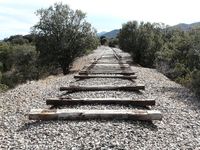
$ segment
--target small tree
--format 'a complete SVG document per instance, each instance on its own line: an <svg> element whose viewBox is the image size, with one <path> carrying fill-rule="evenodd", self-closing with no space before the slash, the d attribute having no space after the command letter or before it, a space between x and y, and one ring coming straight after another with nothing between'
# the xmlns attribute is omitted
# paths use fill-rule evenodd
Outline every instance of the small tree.
<svg viewBox="0 0 200 150"><path fill-rule="evenodd" d="M138 32L138 26L139 26L137 21L133 21L131 22L127 22L127 23L122 25L122 29L120 31L118 37L119 35L119 47L123 50L127 52L130 52L135 55L132 57L137 58L138 56L137 57L138 52L136 52L137 48L137 44Z"/></svg>
<svg viewBox="0 0 200 150"><path fill-rule="evenodd" d="M106 37L105 36L101 36L100 39L100 41L101 45L105 45L107 41Z"/></svg>
<svg viewBox="0 0 200 150"><path fill-rule="evenodd" d="M12 35L14 36L10 36L9 38L4 39L4 42L10 42L12 44L16 44L20 45L27 44L29 41L26 39L21 35Z"/></svg>
<svg viewBox="0 0 200 150"><path fill-rule="evenodd" d="M137 21L131 21L133 22L128 22L125 24L123 24L121 31L120 29L119 38L119 45L121 49L125 51L130 52L135 62L147 67L153 67L154 65L155 57L155 53L159 50L160 50L163 44L162 33L161 29L159 24L143 23L142 21L139 25Z"/></svg>
<svg viewBox="0 0 200 150"><path fill-rule="evenodd" d="M118 44L118 39L116 38L112 38L110 39L109 40L109 44L108 42L109 47L116 47Z"/></svg>
<svg viewBox="0 0 200 150"><path fill-rule="evenodd" d="M75 57L79 55L84 52L84 50L89 48L87 43L93 43L93 39L95 39L90 37L95 37L95 33L91 26L85 19L86 15L82 11L78 10L74 11L75 10L70 9L68 5L64 5L62 3L56 4L46 9L42 9L38 10L36 14L41 17L39 21L33 28L33 32L36 37L36 47L40 54L40 58L44 64L56 63L60 65L63 71L63 74L67 74L69 70L69 66Z"/></svg>

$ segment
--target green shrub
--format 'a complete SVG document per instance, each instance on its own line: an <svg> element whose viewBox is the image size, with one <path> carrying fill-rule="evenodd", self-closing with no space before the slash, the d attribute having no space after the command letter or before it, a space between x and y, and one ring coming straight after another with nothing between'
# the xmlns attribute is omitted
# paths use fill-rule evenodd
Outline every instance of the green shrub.
<svg viewBox="0 0 200 150"><path fill-rule="evenodd" d="M142 23L139 24L135 21L131 22L128 22L122 26L119 35L119 45L121 49L131 54L135 62L143 66L152 67L156 66L156 68L171 79L192 89L199 95L200 83L200 38L200 28L198 29L187 31L175 30L168 28L163 29L161 25L158 24Z"/></svg>
<svg viewBox="0 0 200 150"><path fill-rule="evenodd" d="M3 71L3 64L4 63L0 62L0 72Z"/></svg>
<svg viewBox="0 0 200 150"><path fill-rule="evenodd" d="M8 88L8 86L4 84L1 84L0 82L0 92L3 92L7 90Z"/></svg>
<svg viewBox="0 0 200 150"><path fill-rule="evenodd" d="M2 79L2 74L0 70L0 84Z"/></svg>
<svg viewBox="0 0 200 150"><path fill-rule="evenodd" d="M1 58L0 68L2 72L2 80L1 82L9 87L13 87L17 84L25 82L27 80L39 79L38 78L38 74L37 63L38 55L35 49L35 46L33 46L29 44L18 45L14 45L7 43L1 43L0 46L0 57Z"/></svg>
<svg viewBox="0 0 200 150"><path fill-rule="evenodd" d="M10 88L12 88L19 83L22 83L23 78L22 75L16 74L10 71L6 73L5 72L2 76L2 80L1 83L8 86Z"/></svg>
<svg viewBox="0 0 200 150"><path fill-rule="evenodd" d="M109 44L108 42L109 47L116 47L118 44L118 39L116 38L112 39L109 39Z"/></svg>
<svg viewBox="0 0 200 150"><path fill-rule="evenodd" d="M183 85L187 87L190 87L191 86L191 82L192 78L191 80L191 75L189 72L186 76L182 77L177 77L175 80L176 82Z"/></svg>
<svg viewBox="0 0 200 150"><path fill-rule="evenodd" d="M18 45L28 44L29 42L29 40L25 38L21 35L13 35L15 36L11 36L3 41L8 42L10 42L12 44L20 44Z"/></svg>
<svg viewBox="0 0 200 150"><path fill-rule="evenodd" d="M193 48L189 50L186 57L187 62L186 63L189 68L193 70L193 69L197 68L195 69L200 69L200 49L197 48ZM200 48L200 46L198 47Z"/></svg>
<svg viewBox="0 0 200 150"><path fill-rule="evenodd" d="M39 16L39 21L33 28L33 32L32 32L35 36L36 47L39 52L39 58L44 65L55 64L53 63L59 64L63 71L63 74L67 74L69 71L69 67L72 62L76 57L81 55L86 52L87 49L92 49L97 46L96 37L96 31L92 28L91 24L86 21L86 14L79 10L72 10L68 5L64 5L61 3L56 3L48 8L39 10L35 13Z"/></svg>
<svg viewBox="0 0 200 150"><path fill-rule="evenodd" d="M174 70L173 68L172 78L175 79L178 77L181 78L179 77L184 77L188 74L186 73L189 73L189 70L187 70L185 65L183 64L177 63L175 66Z"/></svg>
<svg viewBox="0 0 200 150"><path fill-rule="evenodd" d="M192 73L191 86L192 89L199 95L200 95L200 70L195 69Z"/></svg>
<svg viewBox="0 0 200 150"><path fill-rule="evenodd" d="M121 49L125 51L130 52L132 56L134 61L139 64L146 67L152 67L155 65L155 61L156 57L155 56L156 52L160 50L163 44L162 34L161 29L160 29L158 24L145 23L141 22L139 25L136 20L132 22L129 22L123 25L121 31L120 29L119 38L119 45Z"/></svg>
<svg viewBox="0 0 200 150"><path fill-rule="evenodd" d="M102 45L106 45L108 41L106 37L105 36L101 36L100 39L101 46Z"/></svg>

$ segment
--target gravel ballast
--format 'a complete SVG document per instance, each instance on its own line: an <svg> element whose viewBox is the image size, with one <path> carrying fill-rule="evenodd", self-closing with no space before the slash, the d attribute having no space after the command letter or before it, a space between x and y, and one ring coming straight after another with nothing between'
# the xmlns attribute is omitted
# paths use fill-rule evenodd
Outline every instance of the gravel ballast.
<svg viewBox="0 0 200 150"><path fill-rule="evenodd" d="M77 81L73 78L73 74L65 75L51 76L45 79L37 81L30 81L4 93L0 93L0 149L40 149L44 150L53 149L71 149L75 150L90 149L129 149L127 150L140 149L148 150L157 149L192 149L200 150L200 102L191 91L172 81L154 69L145 68L136 66L131 66L132 70L136 72L137 77L136 82L122 79L96 78ZM80 92L72 93L67 95L75 98L88 97L102 98L111 97L121 98L125 97L138 98L156 98L156 106L151 108L162 112L163 116L162 121L144 122L144 121L92 120L82 120L69 121L65 120L55 121L33 121L29 120L27 115L32 108L50 108L46 105L45 98L51 97L62 96L66 94L65 92L60 92L59 89L61 86L76 85L117 85L121 84L128 85L137 84L135 83L145 84L145 90L140 92L109 91L85 92ZM83 106L71 106L66 108L85 109L136 109L132 106L110 105L85 105ZM87 60L90 61L105 51L104 55L112 53L111 49L107 47L101 47L88 56ZM118 48L114 50L122 56L129 56L126 54L122 53Z"/></svg>

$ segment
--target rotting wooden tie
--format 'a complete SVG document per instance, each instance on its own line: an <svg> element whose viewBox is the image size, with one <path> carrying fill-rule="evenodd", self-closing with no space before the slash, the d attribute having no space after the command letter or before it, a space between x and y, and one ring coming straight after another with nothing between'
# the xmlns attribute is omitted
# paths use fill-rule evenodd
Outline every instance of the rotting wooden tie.
<svg viewBox="0 0 200 150"><path fill-rule="evenodd" d="M155 105L155 99L140 99L122 98L47 98L46 100L46 104L49 105L59 106L66 105L79 105L96 104L116 104L125 105L142 106L151 106Z"/></svg>
<svg viewBox="0 0 200 150"><path fill-rule="evenodd" d="M63 119L67 120L82 119L112 119L124 120L128 119L135 120L142 120L146 121L155 120L160 120L162 119L162 115L160 111L152 110L91 110L71 109L32 109L29 114L29 119L32 120L56 120Z"/></svg>
<svg viewBox="0 0 200 150"><path fill-rule="evenodd" d="M79 73L80 75L91 74L115 74L128 75L133 75L136 73L134 72L130 72L116 71L106 71L102 70L100 71L80 71Z"/></svg>
<svg viewBox="0 0 200 150"><path fill-rule="evenodd" d="M142 84L138 84L136 85L120 85L116 86L112 85L106 85L90 86L72 86L64 87L60 87L60 91L69 91L73 92L80 91L103 91L114 90L118 90L131 91L144 90L145 88L146 87Z"/></svg>
<svg viewBox="0 0 200 150"><path fill-rule="evenodd" d="M137 76L133 75L129 76L125 75L75 75L74 78L84 79L91 78L114 78L129 79L137 79Z"/></svg>
<svg viewBox="0 0 200 150"><path fill-rule="evenodd" d="M115 65L122 64L129 65L133 62L129 61L120 61L122 62L114 61L115 62L105 61L100 60L99 59L98 64L104 65L102 64L107 65L107 64L110 65ZM91 61L90 63L92 63Z"/></svg>
<svg viewBox="0 0 200 150"><path fill-rule="evenodd" d="M119 63L113 64L108 64L96 63L95 66L100 67L120 67ZM128 64L123 64L124 67L130 67L130 65ZM86 67L88 67L92 65L91 63L90 65L86 65ZM121 62L120 64L122 64Z"/></svg>

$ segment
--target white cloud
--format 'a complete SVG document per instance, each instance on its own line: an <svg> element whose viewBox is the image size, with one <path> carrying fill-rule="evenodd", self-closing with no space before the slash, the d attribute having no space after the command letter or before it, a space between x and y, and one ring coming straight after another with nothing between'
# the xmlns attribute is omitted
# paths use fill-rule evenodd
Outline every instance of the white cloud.
<svg viewBox="0 0 200 150"><path fill-rule="evenodd" d="M181 22L190 22L195 20L199 20L200 21L199 11L200 1L196 0L189 0L191 1L185 0L116 0L101 0L97 1L93 0L85 0L81 2L77 3L78 0L72 0L74 1L70 4L74 7L78 7L81 8L89 13L108 15L128 20L132 19L149 21L162 22L170 24L175 24Z"/></svg>
<svg viewBox="0 0 200 150"><path fill-rule="evenodd" d="M61 1L65 4L68 4L71 8L76 9L80 9L87 13L88 18L91 23L95 25L99 31L103 29L104 30L109 30L113 27L120 27L122 22L132 20L144 21L157 22L162 22L171 25L177 24L181 22L190 23L200 21L199 11L200 1L198 0L136 0L0 0L0 33L6 34L7 31L7 35L14 34L18 34L22 33L28 33L31 26L32 26L37 22L37 18L34 13L37 9L41 8L45 8L55 3ZM100 20L104 21L101 17L106 17L105 22L99 23ZM20 33L14 31L17 28L21 28ZM108 20L110 17L110 23ZM118 21L114 21L115 18ZM112 22L114 22L112 27Z"/></svg>

